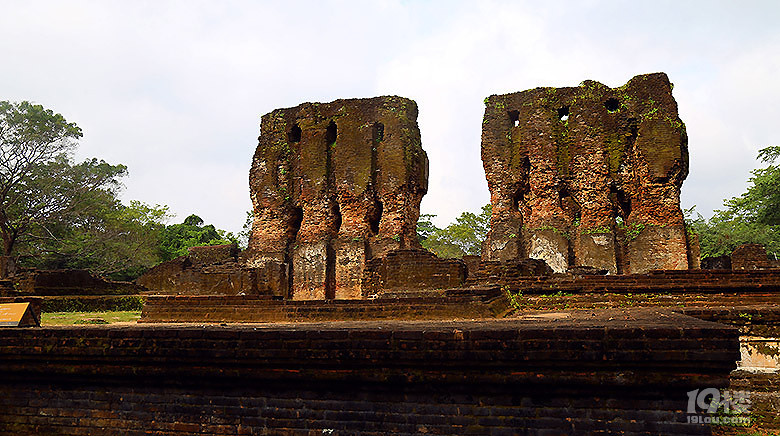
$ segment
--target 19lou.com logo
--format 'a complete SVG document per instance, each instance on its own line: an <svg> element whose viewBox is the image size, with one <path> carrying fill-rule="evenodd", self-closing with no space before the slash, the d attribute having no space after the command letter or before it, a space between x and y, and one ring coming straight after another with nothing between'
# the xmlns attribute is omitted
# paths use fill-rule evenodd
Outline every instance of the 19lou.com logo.
<svg viewBox="0 0 780 436"><path fill-rule="evenodd" d="M687 392L688 399L687 408L687 419L688 423L723 425L748 426L751 422L750 413L751 400L749 391L719 390L715 388L707 388L705 389L698 389Z"/></svg>

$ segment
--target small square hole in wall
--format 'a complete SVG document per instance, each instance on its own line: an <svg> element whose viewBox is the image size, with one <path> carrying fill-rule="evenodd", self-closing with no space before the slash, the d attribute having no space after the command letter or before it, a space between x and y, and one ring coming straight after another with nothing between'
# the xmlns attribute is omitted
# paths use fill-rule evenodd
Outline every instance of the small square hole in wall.
<svg viewBox="0 0 780 436"><path fill-rule="evenodd" d="M291 129L288 133L288 140L291 142L296 143L301 141L301 136L302 132L301 129L297 123L291 128Z"/></svg>
<svg viewBox="0 0 780 436"><path fill-rule="evenodd" d="M558 115L559 119L560 120L566 122L569 118L569 107L567 106L563 106L557 110Z"/></svg>
<svg viewBox="0 0 780 436"><path fill-rule="evenodd" d="M335 143L337 139L337 126L335 122L331 121L330 122L328 126L327 126L325 138L326 140L326 144L331 145L335 144Z"/></svg>
<svg viewBox="0 0 780 436"><path fill-rule="evenodd" d="M519 125L519 111L515 110L512 110L507 113L509 118L512 122L514 127L518 127Z"/></svg>
<svg viewBox="0 0 780 436"><path fill-rule="evenodd" d="M616 112L619 108L620 104L618 100L614 98L608 98L604 103L605 106L607 110L611 113Z"/></svg>

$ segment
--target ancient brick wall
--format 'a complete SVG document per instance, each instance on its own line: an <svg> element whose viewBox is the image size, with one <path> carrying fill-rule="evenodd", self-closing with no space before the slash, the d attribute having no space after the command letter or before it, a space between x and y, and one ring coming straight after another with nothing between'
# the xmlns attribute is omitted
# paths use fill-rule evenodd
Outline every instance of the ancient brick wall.
<svg viewBox="0 0 780 436"><path fill-rule="evenodd" d="M0 329L0 433L17 435L38 434L267 434L309 435L314 434L587 434L710 434L709 426L686 423L687 391L704 387L725 387L739 357L738 330L678 315L631 311L614 317L573 314L567 319L458 322L359 323L247 326L197 326L165 328L136 326L23 329Z"/></svg>
<svg viewBox="0 0 780 436"><path fill-rule="evenodd" d="M533 277L531 280L539 280L552 274L552 270L544 261L536 259L520 259L522 260L494 261L482 261L474 273L469 276L466 282L467 285L476 285L493 284L508 285L524 278Z"/></svg>
<svg viewBox="0 0 780 436"><path fill-rule="evenodd" d="M361 298L360 285L363 266L367 260L395 249L419 248L416 231L420 202L427 189L427 156L421 147L415 102L401 97L377 97L368 99L346 99L324 104L306 103L292 108L276 110L262 117L261 133L250 173L250 187L255 217L246 257L247 265L257 267L269 263L290 265L291 297L295 299Z"/></svg>
<svg viewBox="0 0 780 436"><path fill-rule="evenodd" d="M149 296L144 304L140 323L159 323L204 322L216 323L229 322L259 323L272 322L311 322L397 320L480 319L503 318L513 309L505 295L496 285L491 287L446 290L434 295L378 298L366 300L280 300L260 297L235 296L231 297L203 296Z"/></svg>
<svg viewBox="0 0 780 436"><path fill-rule="evenodd" d="M731 255L731 265L734 270L748 270L769 269L775 267L773 263L771 262L763 245L759 244L743 244L736 248Z"/></svg>
<svg viewBox="0 0 780 436"><path fill-rule="evenodd" d="M462 285L466 279L467 271L466 263L459 259L440 259L426 250L421 249L417 250L395 250L382 257L369 260L366 264L363 272L362 287L363 296L367 297L377 295L383 291L413 291L427 289L443 289L454 288Z"/></svg>
<svg viewBox="0 0 780 436"><path fill-rule="evenodd" d="M481 274L476 278L466 283L497 284L514 292L538 294L604 292L634 294L632 293L657 293L661 294L676 293L725 293L780 292L780 270L766 270L736 271L712 270L654 271L648 274L620 275L592 275L576 276L565 274L528 276L524 275Z"/></svg>
<svg viewBox="0 0 780 436"><path fill-rule="evenodd" d="M506 260L527 257L543 259L558 273L572 266L586 265L608 270L612 273L639 273L654 269L685 269L689 267L687 237L679 201L681 185L688 173L687 135L672 94L672 85L664 73L636 76L623 86L613 89L594 81L585 81L579 87L559 88L538 88L513 94L493 95L487 98L482 134L482 158L492 202L491 228L483 250L484 260Z"/></svg>
<svg viewBox="0 0 780 436"><path fill-rule="evenodd" d="M723 256L712 257L708 257L701 260L701 268L704 269L727 270L732 270L731 257L728 255L721 255Z"/></svg>
<svg viewBox="0 0 780 436"><path fill-rule="evenodd" d="M274 295L281 296L288 295L287 271L277 264L266 264L259 268L247 268L239 260L239 252L236 243L227 245L192 247L188 249L188 254L156 266L137 279L137 283L145 288L147 293L154 294L199 295Z"/></svg>

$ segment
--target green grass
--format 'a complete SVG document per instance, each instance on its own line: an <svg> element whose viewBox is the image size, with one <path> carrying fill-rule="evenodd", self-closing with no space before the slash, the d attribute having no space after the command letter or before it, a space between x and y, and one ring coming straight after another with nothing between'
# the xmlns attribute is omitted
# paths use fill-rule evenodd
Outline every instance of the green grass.
<svg viewBox="0 0 780 436"><path fill-rule="evenodd" d="M141 311L108 311L106 312L62 312L42 313L41 325L71 325L108 324L120 322L136 322L140 317Z"/></svg>

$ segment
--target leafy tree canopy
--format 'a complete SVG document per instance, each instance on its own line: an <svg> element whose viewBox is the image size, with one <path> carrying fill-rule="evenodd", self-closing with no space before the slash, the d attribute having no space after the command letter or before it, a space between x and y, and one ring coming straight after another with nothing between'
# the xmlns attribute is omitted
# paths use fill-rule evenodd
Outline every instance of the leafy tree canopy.
<svg viewBox="0 0 780 436"><path fill-rule="evenodd" d="M49 269L60 268L83 268L115 278L128 278L157 262L157 231L167 215L167 208L134 202L125 207L117 198L121 178L128 174L125 165L112 165L96 158L77 163L72 160L72 154L82 133L78 125L69 122L61 115L33 103L0 101L0 235L2 239L2 255L16 257L23 266Z"/></svg>
<svg viewBox="0 0 780 436"><path fill-rule="evenodd" d="M418 224L418 237L423 247L433 252L439 257L448 258L458 258L467 255L480 255L482 244L488 232L492 205L488 204L482 207L479 215L469 212L464 212L452 223L443 229L436 227L431 220L435 215L425 214L421 215Z"/></svg>
<svg viewBox="0 0 780 436"><path fill-rule="evenodd" d="M91 205L107 196L113 196L120 185L118 179L127 173L123 165L113 166L95 159L74 165L69 156L82 132L74 123L68 123L61 115L28 102L14 103L0 100L0 235L3 241L2 254L8 256L13 255L16 244L25 241L56 238L53 230L64 222L76 222Z"/></svg>
<svg viewBox="0 0 780 436"><path fill-rule="evenodd" d="M748 190L740 196L724 201L725 210L717 210L711 219L706 220L692 208L686 211L688 224L692 231L699 235L702 258L730 255L737 246L746 243L758 243L764 245L770 255L775 258L780 257L780 167L774 163L780 156L780 146L771 146L759 151L758 157L762 162L770 164L765 168L753 170Z"/></svg>
<svg viewBox="0 0 780 436"><path fill-rule="evenodd" d="M193 246L230 243L236 240L233 235L203 223L197 215L188 216L182 224L164 225L171 218L167 206L151 206L135 201L125 206L117 198L121 186L120 179L128 174L125 165L112 165L95 158L79 163L72 162L72 154L82 133L76 124L67 122L63 116L33 103L0 101L0 234L3 243L0 255L16 257L22 266L45 269L81 268L116 279L134 279L147 268L186 253L187 248Z"/></svg>
<svg viewBox="0 0 780 436"><path fill-rule="evenodd" d="M203 225L204 221L198 216L193 214L189 216L180 224L175 224L167 226L161 231L160 236L159 251L161 260L166 261L188 254L187 248L198 246L238 243L238 239L231 233L220 229L216 229L213 225Z"/></svg>

